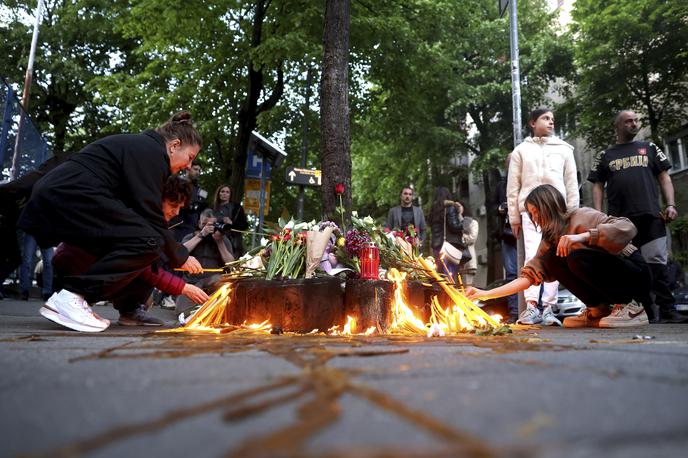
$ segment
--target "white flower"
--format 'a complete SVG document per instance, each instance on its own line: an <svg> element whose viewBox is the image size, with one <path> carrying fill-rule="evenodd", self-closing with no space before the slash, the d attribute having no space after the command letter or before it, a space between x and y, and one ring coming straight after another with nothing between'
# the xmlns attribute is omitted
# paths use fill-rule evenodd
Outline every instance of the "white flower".
<svg viewBox="0 0 688 458"><path fill-rule="evenodd" d="M284 226L284 229L293 229L295 224L295 221L293 219L289 219L291 220Z"/></svg>
<svg viewBox="0 0 688 458"><path fill-rule="evenodd" d="M294 225L294 230L309 230L311 227L311 223L306 222L302 222Z"/></svg>
<svg viewBox="0 0 688 458"><path fill-rule="evenodd" d="M357 210L356 212L355 210L351 212L351 216L354 217L356 217L357 219L358 215Z"/></svg>
<svg viewBox="0 0 688 458"><path fill-rule="evenodd" d="M264 247L268 245L269 241L269 240L264 237L261 237L260 244L260 245Z"/></svg>
<svg viewBox="0 0 688 458"><path fill-rule="evenodd" d="M445 336L445 332L437 323L431 325L427 332L427 337L440 337Z"/></svg>
<svg viewBox="0 0 688 458"><path fill-rule="evenodd" d="M374 221L372 217L369 215L364 218L363 219L363 223L365 223L367 225L374 225Z"/></svg>

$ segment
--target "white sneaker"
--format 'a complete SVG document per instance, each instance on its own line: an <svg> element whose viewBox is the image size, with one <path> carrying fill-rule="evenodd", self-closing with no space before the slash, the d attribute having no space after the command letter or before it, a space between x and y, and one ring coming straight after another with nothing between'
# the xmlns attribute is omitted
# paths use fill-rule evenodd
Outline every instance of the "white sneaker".
<svg viewBox="0 0 688 458"><path fill-rule="evenodd" d="M538 309L535 307L528 306L521 314L515 324L532 325L538 324L542 322L542 317Z"/></svg>
<svg viewBox="0 0 688 458"><path fill-rule="evenodd" d="M53 294L40 310L41 315L50 320L71 329L84 332L100 332L106 329L110 325L109 321L95 316L88 304L82 296L76 294L63 289L58 293Z"/></svg>
<svg viewBox="0 0 688 458"><path fill-rule="evenodd" d="M638 326L648 325L649 321L646 313L642 305L641 306L634 300L627 304L616 304L612 310L611 314L601 319L599 323L599 327L604 328L614 328Z"/></svg>
<svg viewBox="0 0 688 458"><path fill-rule="evenodd" d="M548 326L556 325L557 326L562 326L561 322L554 314L551 306L548 305L543 308L542 317L542 324Z"/></svg>

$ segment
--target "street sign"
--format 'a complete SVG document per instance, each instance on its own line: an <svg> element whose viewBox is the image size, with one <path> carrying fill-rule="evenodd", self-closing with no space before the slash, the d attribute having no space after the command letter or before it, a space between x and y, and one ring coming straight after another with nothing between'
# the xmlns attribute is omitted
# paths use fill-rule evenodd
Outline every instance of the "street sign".
<svg viewBox="0 0 688 458"><path fill-rule="evenodd" d="M322 176L321 170L316 170L292 167L287 167L286 172L286 180L288 185L318 186L321 186Z"/></svg>
<svg viewBox="0 0 688 458"><path fill-rule="evenodd" d="M505 13L509 3L509 0L498 0L499 8L499 12L500 18L504 16Z"/></svg>
<svg viewBox="0 0 688 458"><path fill-rule="evenodd" d="M261 180L253 178L246 178L244 185L244 203L243 205L246 212L258 215L260 207L260 188ZM270 186L270 181L265 180L266 189L265 190L265 195L264 216L268 214L269 208Z"/></svg>
<svg viewBox="0 0 688 458"><path fill-rule="evenodd" d="M256 154L255 150L249 149L248 151L247 158L245 176L247 178L260 178L262 162L263 162L263 158L260 154ZM269 161L265 165L266 176L265 178L269 180L271 177L271 165Z"/></svg>

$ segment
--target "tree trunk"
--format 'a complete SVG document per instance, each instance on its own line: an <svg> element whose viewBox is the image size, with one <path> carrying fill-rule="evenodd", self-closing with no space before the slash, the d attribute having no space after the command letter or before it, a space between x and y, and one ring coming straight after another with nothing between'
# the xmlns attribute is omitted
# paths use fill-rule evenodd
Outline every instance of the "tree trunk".
<svg viewBox="0 0 688 458"><path fill-rule="evenodd" d="M326 6L323 45L324 51L320 92L321 153L322 181L321 198L323 217L330 220L339 221L336 217L336 209L339 204L339 198L335 192L335 185L339 183L344 184L343 204L348 216L351 208L351 169L349 121L348 90L349 19L349 0L326 0Z"/></svg>

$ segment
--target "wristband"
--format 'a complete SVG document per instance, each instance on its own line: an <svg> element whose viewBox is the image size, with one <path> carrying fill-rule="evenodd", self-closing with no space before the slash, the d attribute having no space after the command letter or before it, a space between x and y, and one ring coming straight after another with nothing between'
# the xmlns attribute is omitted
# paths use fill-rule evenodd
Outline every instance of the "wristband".
<svg viewBox="0 0 688 458"><path fill-rule="evenodd" d="M673 204L667 204L665 207L665 209L671 207L673 207L676 211L676 206Z"/></svg>

